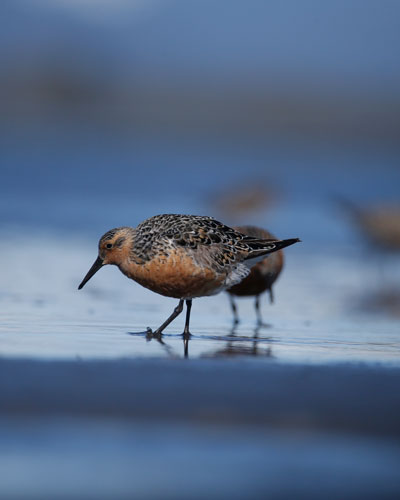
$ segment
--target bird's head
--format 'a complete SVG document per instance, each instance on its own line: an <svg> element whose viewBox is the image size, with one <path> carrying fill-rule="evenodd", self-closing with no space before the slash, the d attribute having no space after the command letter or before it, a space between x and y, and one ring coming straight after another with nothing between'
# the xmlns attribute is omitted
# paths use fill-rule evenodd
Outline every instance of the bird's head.
<svg viewBox="0 0 400 500"><path fill-rule="evenodd" d="M109 264L116 265L120 265L129 255L131 248L134 233L134 229L129 227L121 227L110 230L99 239L99 252L96 260L82 281L78 288L81 289L102 266Z"/></svg>

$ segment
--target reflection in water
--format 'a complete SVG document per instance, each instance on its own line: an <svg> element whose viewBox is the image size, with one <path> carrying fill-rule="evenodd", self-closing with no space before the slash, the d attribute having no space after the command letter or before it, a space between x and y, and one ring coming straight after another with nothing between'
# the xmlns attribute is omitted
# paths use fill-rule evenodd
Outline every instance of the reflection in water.
<svg viewBox="0 0 400 500"><path fill-rule="evenodd" d="M263 325L257 325L254 329L253 337L237 337L237 324L235 323L231 331L230 337L228 337L225 347L208 354L206 354L202 357L211 357L216 358L223 357L246 356L256 356L268 358L273 358L272 349L270 345L266 348L259 345L270 342L271 338L269 337L259 337L259 333Z"/></svg>
<svg viewBox="0 0 400 500"><path fill-rule="evenodd" d="M183 340L184 346L184 357L187 358L189 357L189 343L190 337L188 336L184 336Z"/></svg>
<svg viewBox="0 0 400 500"><path fill-rule="evenodd" d="M158 333L157 331L153 332L149 327L146 332L137 332L139 333L128 332L129 335L141 336L145 337L146 341L149 342L153 340L157 341L163 348L166 352L169 357L174 358L179 357L175 353L173 348L168 344L164 341L162 333ZM184 348L183 352L185 358L188 358L189 353L188 352L189 341L191 335L183 334L182 335Z"/></svg>
<svg viewBox="0 0 400 500"><path fill-rule="evenodd" d="M154 332L149 328L148 328L145 335L146 337L147 342L149 342L154 339L161 345L162 345L165 350L170 357L176 357L172 348L172 347L165 343L162 338L162 334L160 333Z"/></svg>
<svg viewBox="0 0 400 500"><path fill-rule="evenodd" d="M152 340L156 340L163 348L169 357L173 358L177 357L173 349L169 344L165 343L162 337L162 335L163 334L154 332L149 328L144 332L126 332L130 335L135 336L144 337L147 342L149 342Z"/></svg>
<svg viewBox="0 0 400 500"><path fill-rule="evenodd" d="M215 350L210 353L205 353L200 357L210 357L217 358L222 357L245 356L256 356L268 358L273 358L271 344L266 347L261 347L261 344L268 344L272 341L271 337L260 337L259 335L262 325L257 325L253 331L253 335L249 336L237 335L237 326L235 323L229 335L230 336L213 336L203 335L194 337L197 339L210 340L219 342L223 341L227 343L224 348ZM147 342L154 340L160 344L166 352L169 357L174 358L178 357L172 346L166 343L164 339L165 335L155 333L149 327L146 332L140 332L136 333L128 332L129 335L140 336L144 337ZM189 347L190 341L194 336L192 335L179 335L183 341L183 358L189 358Z"/></svg>
<svg viewBox="0 0 400 500"><path fill-rule="evenodd" d="M149 327L146 333L146 340L148 341L155 340L161 344L166 351L169 356L175 358L177 357L174 352L173 348L169 345L164 342L162 333L153 332ZM182 334L184 350L183 348L183 354L185 358L189 358L189 341L192 334Z"/></svg>

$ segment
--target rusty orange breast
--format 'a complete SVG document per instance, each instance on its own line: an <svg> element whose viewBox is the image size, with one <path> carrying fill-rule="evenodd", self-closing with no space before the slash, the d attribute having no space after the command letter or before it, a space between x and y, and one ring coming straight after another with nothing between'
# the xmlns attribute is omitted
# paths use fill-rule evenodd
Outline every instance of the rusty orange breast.
<svg viewBox="0 0 400 500"><path fill-rule="evenodd" d="M226 277L225 275L218 274L212 269L198 265L190 255L183 249L178 249L169 250L169 255L159 254L149 261L142 264L138 264L132 261L126 261L119 266L120 270L127 276L147 288L155 292L165 296L177 298L191 298L215 294L222 288Z"/></svg>

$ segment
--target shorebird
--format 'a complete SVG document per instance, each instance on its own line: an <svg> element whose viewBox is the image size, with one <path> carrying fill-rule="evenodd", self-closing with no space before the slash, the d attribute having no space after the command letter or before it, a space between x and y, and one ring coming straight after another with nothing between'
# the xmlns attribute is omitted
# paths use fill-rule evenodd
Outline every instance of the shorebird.
<svg viewBox="0 0 400 500"><path fill-rule="evenodd" d="M382 203L378 205L373 205L366 207L359 207L354 203L346 199L337 197L336 199L342 207L344 207L351 217L358 225L361 229L365 237L373 244L374 248L378 247L384 250L395 252L400 252L400 204L394 204Z"/></svg>
<svg viewBox="0 0 400 500"><path fill-rule="evenodd" d="M178 305L164 323L153 332L149 328L147 333L159 338L163 330L182 312L185 301L187 308L183 337L190 337L189 326L192 298L213 295L231 287L247 276L254 260L300 241L298 238L284 240L264 239L247 236L211 217L190 215L165 214L152 217L142 222L136 227L122 227L111 229L100 238L98 257L77 289L81 289L98 270L105 265L109 264L118 266L121 272L148 289L165 296L179 299Z"/></svg>
<svg viewBox="0 0 400 500"><path fill-rule="evenodd" d="M230 301L234 317L234 322L238 324L239 320L236 304L235 305L234 296L242 297L245 296L255 296L255 307L258 323L262 325L262 319L260 309L260 295L264 292L268 290L271 304L274 300L272 286L278 277L283 267L284 257L282 248L270 255L268 255L254 264L249 273L244 279L227 290L230 296ZM272 234L266 230L255 226L240 226L233 228L242 234L255 238L267 240L277 240Z"/></svg>

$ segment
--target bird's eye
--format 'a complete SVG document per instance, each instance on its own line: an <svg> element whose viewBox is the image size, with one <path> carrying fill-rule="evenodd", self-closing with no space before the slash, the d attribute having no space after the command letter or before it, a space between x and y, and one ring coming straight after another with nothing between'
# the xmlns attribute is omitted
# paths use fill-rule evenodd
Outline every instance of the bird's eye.
<svg viewBox="0 0 400 500"><path fill-rule="evenodd" d="M113 243L108 243L107 245L106 243L106 248L109 249L111 249L113 245L111 244Z"/></svg>

